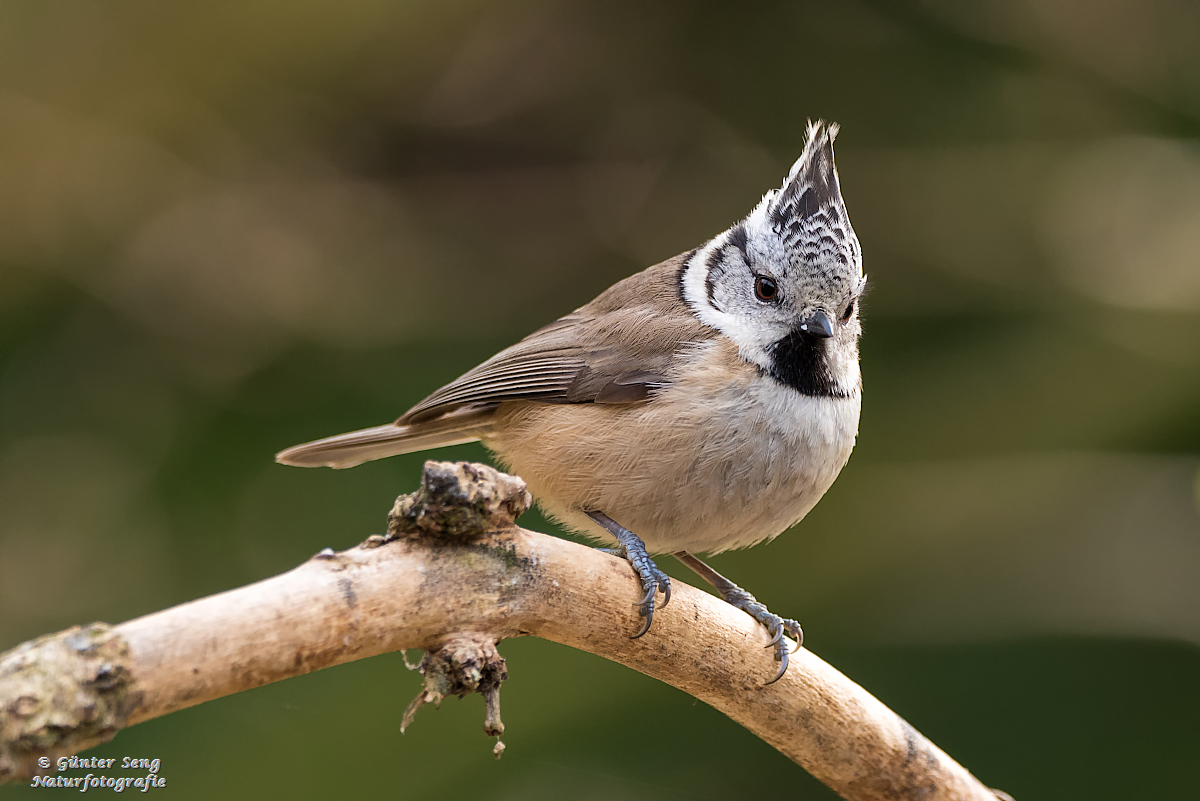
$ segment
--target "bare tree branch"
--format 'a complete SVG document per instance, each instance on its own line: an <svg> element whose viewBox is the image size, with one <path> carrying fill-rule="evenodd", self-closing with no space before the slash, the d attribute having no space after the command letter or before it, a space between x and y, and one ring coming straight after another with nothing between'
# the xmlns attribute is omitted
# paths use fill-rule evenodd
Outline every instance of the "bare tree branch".
<svg viewBox="0 0 1200 801"><path fill-rule="evenodd" d="M764 655L765 631L748 616L707 593L675 581L670 605L656 613L653 631L639 640L629 639L640 624L632 600L642 594L626 562L577 544L521 529L512 520L529 506L529 497L521 481L481 465L428 462L421 491L399 499L389 518L389 532L339 554L327 549L286 574L119 624L78 627L26 643L0 656L0 780L40 773L36 759L70 754L112 738L121 728L233 693L352 660L408 648L424 649L425 687L404 716L406 725L422 704L450 694L483 693L488 701L487 734L500 734L498 688L506 673L494 643L510 636L533 635L600 655L682 689L745 726L847 799L968 799L995 801L996 795L871 695L804 648L797 651L783 680L766 687L775 667Z"/></svg>

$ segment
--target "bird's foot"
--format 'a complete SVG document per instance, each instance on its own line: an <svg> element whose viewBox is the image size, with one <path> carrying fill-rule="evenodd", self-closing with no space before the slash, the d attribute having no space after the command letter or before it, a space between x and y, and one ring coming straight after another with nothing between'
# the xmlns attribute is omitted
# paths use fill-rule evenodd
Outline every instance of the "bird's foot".
<svg viewBox="0 0 1200 801"><path fill-rule="evenodd" d="M724 599L733 606L744 611L766 628L771 639L766 647L775 647L775 660L781 664L776 674L767 684L771 684L781 679L788 667L791 650L789 641L784 637L785 633L795 639L797 649L803 644L803 632L799 623L795 620L783 618L771 612L751 594L730 582L728 587L719 588Z"/></svg>
<svg viewBox="0 0 1200 801"><path fill-rule="evenodd" d="M767 646L775 648L775 660L781 664L776 674L767 684L771 684L781 679L788 667L791 650L785 634L792 635L799 649L803 642L803 630L796 620L786 619L772 613L752 595L732 582L686 550L674 553L675 557L694 571L717 590L727 603L745 612L766 628L771 639Z"/></svg>
<svg viewBox="0 0 1200 801"><path fill-rule="evenodd" d="M645 619L643 626L631 639L636 639L644 635L651 626L656 605L656 595L660 591L665 595L660 608L665 607L671 598L670 578L654 563L641 539L600 512L588 511L588 515L618 540L619 546L615 548L604 548L599 550L625 558L638 576L645 596L636 604L640 613Z"/></svg>

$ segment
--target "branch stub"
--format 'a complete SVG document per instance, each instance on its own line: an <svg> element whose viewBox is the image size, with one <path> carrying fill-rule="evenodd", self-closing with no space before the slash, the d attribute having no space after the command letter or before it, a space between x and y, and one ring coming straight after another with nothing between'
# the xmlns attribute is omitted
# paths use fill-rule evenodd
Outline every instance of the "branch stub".
<svg viewBox="0 0 1200 801"><path fill-rule="evenodd" d="M424 655L417 668L424 678L424 686L405 711L401 725L402 733L411 725L419 708L430 702L438 707L444 698L451 695L462 697L477 692L484 696L486 707L484 730L486 735L498 737L504 732L504 725L500 717L499 688L507 676L506 662L498 653L495 638L484 634L464 634L452 636ZM497 758L503 753L503 745L499 740L493 751Z"/></svg>
<svg viewBox="0 0 1200 801"><path fill-rule="evenodd" d="M478 537L488 531L512 526L517 518L529 508L533 500L521 478L502 473L486 465L464 462L442 462L430 460L425 463L421 487L417 492L399 497L388 517L388 533L390 537L429 536L458 539Z"/></svg>

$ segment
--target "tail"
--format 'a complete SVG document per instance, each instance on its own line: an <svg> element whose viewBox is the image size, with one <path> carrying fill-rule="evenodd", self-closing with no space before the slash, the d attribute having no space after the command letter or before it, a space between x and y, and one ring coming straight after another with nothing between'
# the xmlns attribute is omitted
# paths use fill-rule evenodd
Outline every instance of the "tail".
<svg viewBox="0 0 1200 801"><path fill-rule="evenodd" d="M439 418L429 422L406 426L392 424L350 432L294 446L276 454L276 461L290 466L347 468L372 460L438 447L476 441L491 431L491 416L483 413Z"/></svg>

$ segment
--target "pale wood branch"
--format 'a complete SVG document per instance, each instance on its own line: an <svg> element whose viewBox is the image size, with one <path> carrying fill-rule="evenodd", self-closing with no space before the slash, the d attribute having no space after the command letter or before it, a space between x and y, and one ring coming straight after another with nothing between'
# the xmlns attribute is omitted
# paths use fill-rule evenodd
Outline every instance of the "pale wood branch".
<svg viewBox="0 0 1200 801"><path fill-rule="evenodd" d="M995 801L997 795L867 692L807 650L797 650L782 681L766 686L774 671L763 629L745 614L707 593L675 581L670 605L658 612L649 635L631 640L640 623L632 601L642 594L626 562L575 543L518 528L512 519L529 505L523 482L480 465L429 462L421 492L399 499L390 519L389 537L377 536L344 552L325 551L285 574L109 627L101 623L40 638L0 655L0 779L47 772L36 767L37 757L69 754L111 738L121 728L240 691L345 662L402 649L424 649L425 688L409 712L440 695L481 691L488 699L488 734L501 732L497 691L505 670L493 644L507 637L533 635L599 655L679 688L730 716L847 799L967 799Z"/></svg>

